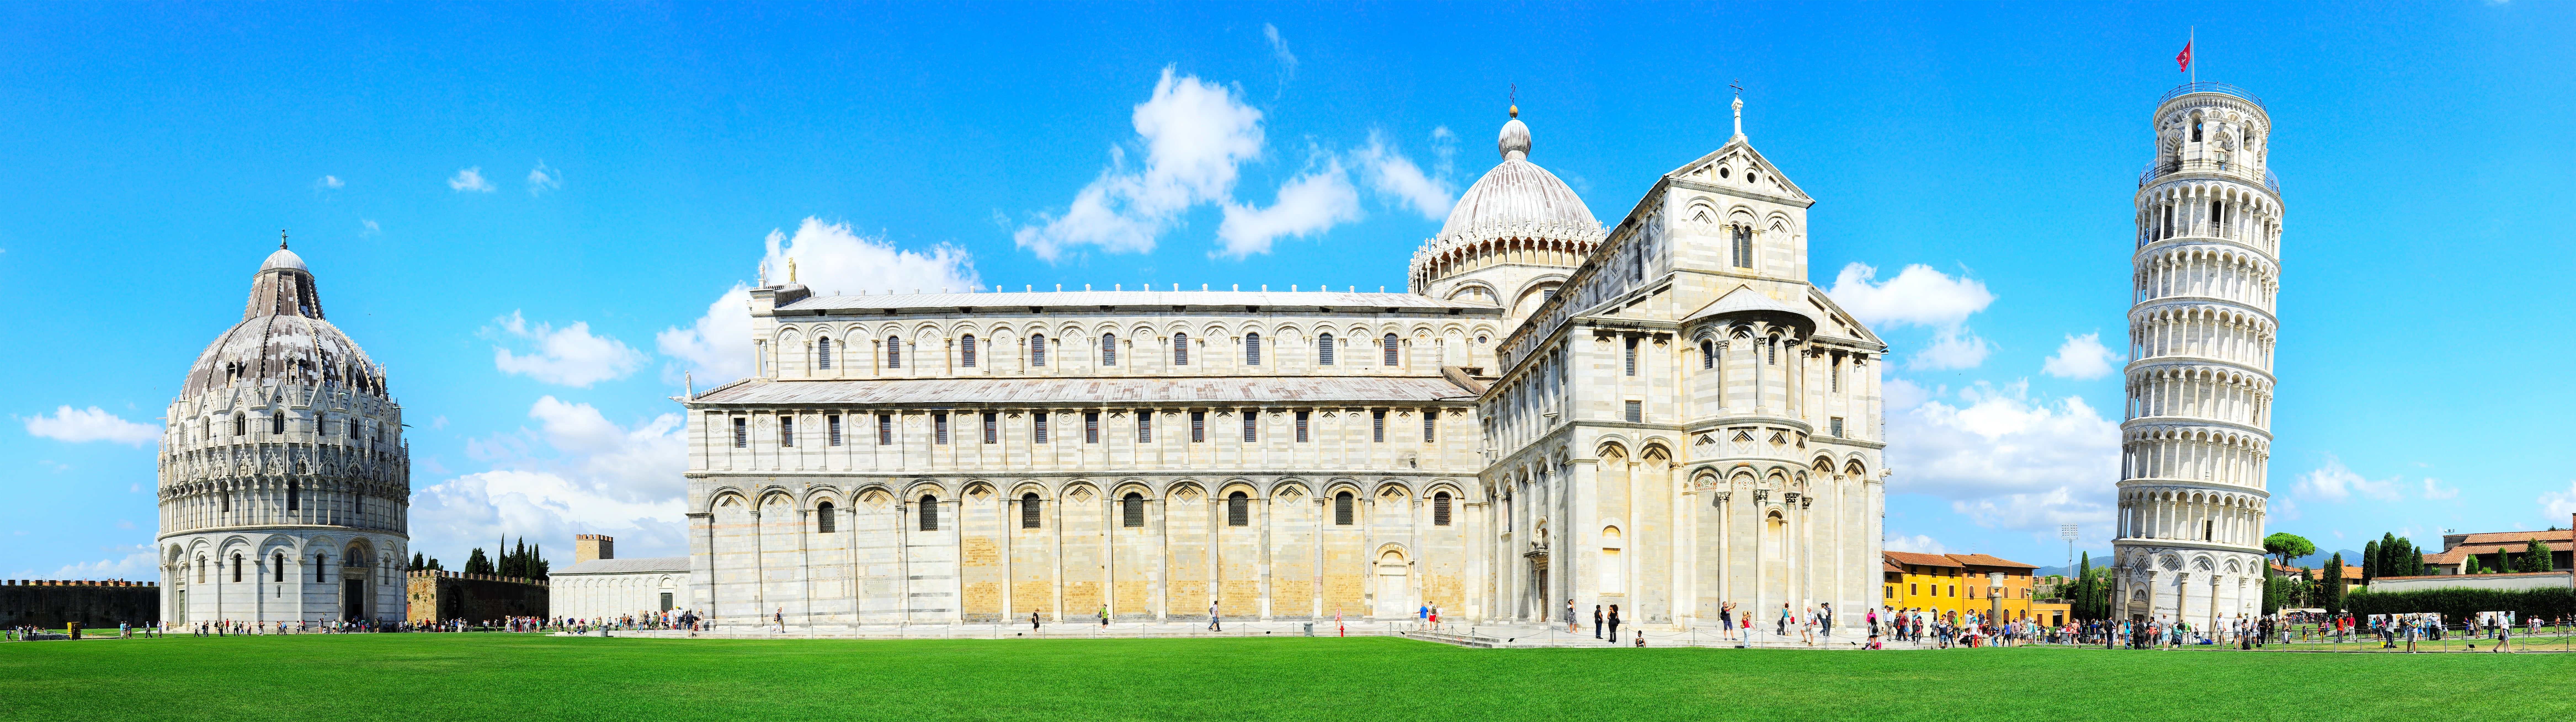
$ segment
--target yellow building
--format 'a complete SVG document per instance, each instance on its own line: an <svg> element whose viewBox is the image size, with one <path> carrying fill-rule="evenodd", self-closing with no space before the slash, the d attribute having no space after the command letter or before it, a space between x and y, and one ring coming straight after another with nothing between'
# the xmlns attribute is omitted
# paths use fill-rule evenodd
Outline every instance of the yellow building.
<svg viewBox="0 0 2576 722"><path fill-rule="evenodd" d="M1954 554L1942 555L1883 551L1882 605L1890 608L1933 610L1946 618L1955 613L1994 615L1999 608L2002 620L2026 619L2033 611L2035 566L1981 554ZM2044 621L2062 611L2063 605L2042 605Z"/></svg>

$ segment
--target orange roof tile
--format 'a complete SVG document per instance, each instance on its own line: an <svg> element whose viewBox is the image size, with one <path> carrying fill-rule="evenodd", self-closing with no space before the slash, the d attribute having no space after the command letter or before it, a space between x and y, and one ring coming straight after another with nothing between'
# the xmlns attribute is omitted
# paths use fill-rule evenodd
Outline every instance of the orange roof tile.
<svg viewBox="0 0 2576 722"><path fill-rule="evenodd" d="M1883 551L1884 561L1901 565L1910 565L1952 567L1964 567L1960 563L1948 557L1940 555L1892 551Z"/></svg>
<svg viewBox="0 0 2576 722"><path fill-rule="evenodd" d="M2001 567L2031 569L2037 569L2036 565L2025 564L1983 554L1950 554L1946 555L1967 565L1978 566Z"/></svg>

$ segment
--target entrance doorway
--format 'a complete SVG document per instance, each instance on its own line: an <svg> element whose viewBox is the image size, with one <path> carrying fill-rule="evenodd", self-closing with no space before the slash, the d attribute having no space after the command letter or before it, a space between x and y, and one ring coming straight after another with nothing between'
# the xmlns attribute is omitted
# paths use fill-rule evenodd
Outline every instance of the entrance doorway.
<svg viewBox="0 0 2576 722"><path fill-rule="evenodd" d="M1542 622L1551 621L1554 607L1549 598L1549 566L1547 557L1543 555L1531 556L1533 588L1531 592L1536 603L1533 609L1535 619Z"/></svg>
<svg viewBox="0 0 2576 722"><path fill-rule="evenodd" d="M345 579L343 583L344 588L342 596L344 621L357 621L363 618L365 614L364 593L364 579Z"/></svg>

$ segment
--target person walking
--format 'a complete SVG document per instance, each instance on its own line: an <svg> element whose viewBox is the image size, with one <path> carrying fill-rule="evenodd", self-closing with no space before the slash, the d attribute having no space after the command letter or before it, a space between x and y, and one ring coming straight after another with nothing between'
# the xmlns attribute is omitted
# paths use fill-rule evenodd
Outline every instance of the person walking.
<svg viewBox="0 0 2576 722"><path fill-rule="evenodd" d="M1110 615L1104 603L1099 609L1097 613L1101 625L1105 630L1109 625Z"/></svg>
<svg viewBox="0 0 2576 722"><path fill-rule="evenodd" d="M1427 603L1418 605L1417 612L1417 629L1428 629L1430 611Z"/></svg>
<svg viewBox="0 0 2576 722"><path fill-rule="evenodd" d="M1038 612L1033 610L1030 615L1031 630L1034 632L1040 629L1040 616Z"/></svg>
<svg viewBox="0 0 2576 722"><path fill-rule="evenodd" d="M2498 652L2511 652L2510 641L2513 631L2513 626L2509 623L2500 623L2495 626L2497 633L2495 637L2496 643L2491 651Z"/></svg>
<svg viewBox="0 0 2576 722"><path fill-rule="evenodd" d="M1595 628L1594 635L1596 639L1602 639L1602 633L1604 621L1603 610L1601 605L1596 605L1595 609L1593 613Z"/></svg>
<svg viewBox="0 0 2576 722"><path fill-rule="evenodd" d="M1787 629L1794 615L1789 603L1784 602L1781 607L1775 631L1776 636L1786 637Z"/></svg>
<svg viewBox="0 0 2576 722"><path fill-rule="evenodd" d="M1618 605L1614 604L1609 606L1607 620L1609 636L1608 641L1615 646L1618 642L1618 628L1620 621Z"/></svg>
<svg viewBox="0 0 2576 722"><path fill-rule="evenodd" d="M1215 600L1212 600L1208 610L1209 623L1207 631L1218 632L1222 631L1219 614L1219 609Z"/></svg>
<svg viewBox="0 0 2576 722"><path fill-rule="evenodd" d="M1566 600L1563 620L1567 627L1568 633L1579 633L1575 604L1572 598Z"/></svg>

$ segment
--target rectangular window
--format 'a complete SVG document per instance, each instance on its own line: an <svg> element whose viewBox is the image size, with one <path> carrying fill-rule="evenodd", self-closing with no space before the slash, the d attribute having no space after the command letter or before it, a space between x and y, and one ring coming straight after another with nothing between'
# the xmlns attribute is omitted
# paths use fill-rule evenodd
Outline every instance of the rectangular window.
<svg viewBox="0 0 2576 722"><path fill-rule="evenodd" d="M1829 436L1837 438L1844 438L1844 419L1841 417L1829 417Z"/></svg>
<svg viewBox="0 0 2576 722"><path fill-rule="evenodd" d="M877 418L878 445L892 445L894 441L892 415L881 414Z"/></svg>
<svg viewBox="0 0 2576 722"><path fill-rule="evenodd" d="M994 412L986 412L982 414L983 432L983 444L998 444L998 414Z"/></svg>
<svg viewBox="0 0 2576 722"><path fill-rule="evenodd" d="M949 432L948 415L944 413L932 413L934 424L934 443L938 445L945 445L949 443L950 437Z"/></svg>
<svg viewBox="0 0 2576 722"><path fill-rule="evenodd" d="M1423 414L1423 428L1422 439L1425 444L1436 442L1436 427L1437 411L1433 409L1424 409Z"/></svg>
<svg viewBox="0 0 2576 722"><path fill-rule="evenodd" d="M793 447L795 443L795 431L794 427L795 417L791 415L780 415L780 446L785 447Z"/></svg>
<svg viewBox="0 0 2576 722"><path fill-rule="evenodd" d="M1630 423L1642 423L1642 400L1629 400L1624 402L1624 419Z"/></svg>
<svg viewBox="0 0 2576 722"><path fill-rule="evenodd" d="M1205 442L1205 411L1191 411L1190 416L1190 442Z"/></svg>
<svg viewBox="0 0 2576 722"><path fill-rule="evenodd" d="M1045 412L1037 412L1033 414L1034 420L1033 425L1034 443L1049 443L1049 415Z"/></svg>
<svg viewBox="0 0 2576 722"><path fill-rule="evenodd" d="M972 334L960 337L961 367L972 368L976 366L976 339Z"/></svg>
<svg viewBox="0 0 2576 722"><path fill-rule="evenodd" d="M1750 226L1740 225L1731 226L1732 236L1733 266L1740 268L1752 268L1754 264L1753 260L1752 230Z"/></svg>
<svg viewBox="0 0 2576 722"><path fill-rule="evenodd" d="M1908 595L1919 595L1919 584L1909 584Z"/></svg>
<svg viewBox="0 0 2576 722"><path fill-rule="evenodd" d="M1445 492L1434 494L1433 524L1437 526L1450 526L1452 522L1451 496Z"/></svg>
<svg viewBox="0 0 2576 722"><path fill-rule="evenodd" d="M1243 434L1243 441L1248 443L1257 442L1257 424L1258 412L1247 410L1242 414Z"/></svg>
<svg viewBox="0 0 2576 722"><path fill-rule="evenodd" d="M1385 439L1385 422L1387 411L1383 409L1372 410L1372 443L1383 443Z"/></svg>
<svg viewBox="0 0 2576 722"><path fill-rule="evenodd" d="M842 420L841 415L827 415L827 433L828 437L827 444L835 447L843 445Z"/></svg>
<svg viewBox="0 0 2576 722"><path fill-rule="evenodd" d="M1637 361L1638 341L1637 337L1629 337L1624 340L1624 375L1632 377L1637 375Z"/></svg>
<svg viewBox="0 0 2576 722"><path fill-rule="evenodd" d="M1145 524L1145 502L1141 495L1131 494L1121 500L1122 504L1122 526L1130 528L1142 528Z"/></svg>
<svg viewBox="0 0 2576 722"><path fill-rule="evenodd" d="M891 338L885 341L887 368L901 368L901 362L903 342L899 339Z"/></svg>
<svg viewBox="0 0 2576 722"><path fill-rule="evenodd" d="M1885 587L1884 597L1887 599L1895 599L1895 595L1893 585Z"/></svg>
<svg viewBox="0 0 2576 722"><path fill-rule="evenodd" d="M1084 416L1085 426L1084 443L1099 443L1099 412L1086 412Z"/></svg>
<svg viewBox="0 0 2576 722"><path fill-rule="evenodd" d="M1249 507L1249 497L1241 492L1236 492L1228 497L1228 526L1241 527L1248 525Z"/></svg>
<svg viewBox="0 0 2576 722"><path fill-rule="evenodd" d="M1843 362L1842 356L1836 355L1829 369L1829 392L1840 393Z"/></svg>
<svg viewBox="0 0 2576 722"><path fill-rule="evenodd" d="M1294 412L1294 442L1304 443L1309 441L1309 417L1310 411L1300 411Z"/></svg>
<svg viewBox="0 0 2576 722"><path fill-rule="evenodd" d="M1031 365L1035 367L1046 367L1046 338L1042 335L1033 335L1028 343Z"/></svg>
<svg viewBox="0 0 2576 722"><path fill-rule="evenodd" d="M1151 421L1152 417L1150 412L1139 411L1136 416L1137 426L1137 443L1152 443L1152 432Z"/></svg>
<svg viewBox="0 0 2576 722"><path fill-rule="evenodd" d="M826 503L819 505L816 511L817 533L836 533L836 519L833 505Z"/></svg>
<svg viewBox="0 0 2576 722"><path fill-rule="evenodd" d="M1024 494L1020 502L1021 508L1021 529L1042 529L1042 520L1041 501L1034 493Z"/></svg>
<svg viewBox="0 0 2576 722"><path fill-rule="evenodd" d="M1104 334L1101 338L1101 357L1103 366L1115 366L1117 362L1117 352L1115 336L1111 334Z"/></svg>
<svg viewBox="0 0 2576 722"><path fill-rule="evenodd" d="M747 417L732 417L733 431L733 447L738 448L747 448L748 437L747 424Z"/></svg>
<svg viewBox="0 0 2576 722"><path fill-rule="evenodd" d="M1261 341L1258 333L1250 333L1245 336L1245 365L1256 366L1261 365Z"/></svg>

